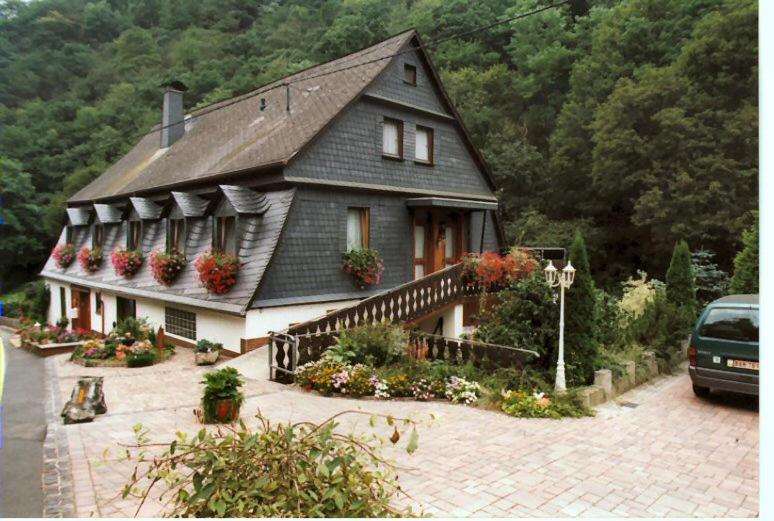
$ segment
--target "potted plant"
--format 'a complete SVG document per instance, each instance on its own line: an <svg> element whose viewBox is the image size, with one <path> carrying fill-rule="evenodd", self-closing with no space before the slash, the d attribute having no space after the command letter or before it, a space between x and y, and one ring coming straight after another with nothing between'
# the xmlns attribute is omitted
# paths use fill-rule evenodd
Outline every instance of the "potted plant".
<svg viewBox="0 0 774 521"><path fill-rule="evenodd" d="M175 250L168 253L166 252L154 251L150 256L150 264L153 275L156 281L163 285L167 286L171 285L185 266L186 260L185 256Z"/></svg>
<svg viewBox="0 0 774 521"><path fill-rule="evenodd" d="M90 273L94 273L100 269L103 259L102 248L98 247L91 249L85 246L79 250L78 256L78 260L84 270Z"/></svg>
<svg viewBox="0 0 774 521"><path fill-rule="evenodd" d="M356 284L360 289L364 289L369 286L377 284L381 281L381 276L384 270L384 264L378 252L372 249L354 249L342 254L342 271L349 273L354 277Z"/></svg>
<svg viewBox="0 0 774 521"><path fill-rule="evenodd" d="M197 258L194 264L197 270L201 284L211 293L218 294L226 293L236 283L236 277L241 265L236 255L232 254L215 251L207 251Z"/></svg>
<svg viewBox="0 0 774 521"><path fill-rule="evenodd" d="M201 339L197 343L194 349L195 359L195 363L198 365L212 365L218 360L220 352L223 348L222 344L211 342L205 339Z"/></svg>
<svg viewBox="0 0 774 521"><path fill-rule="evenodd" d="M200 383L205 384L204 394L201 401L205 423L234 423L239 417L239 410L245 398L239 389L244 383L238 371L232 367L228 367L204 374L204 379Z"/></svg>
<svg viewBox="0 0 774 521"><path fill-rule="evenodd" d="M137 273L141 267L143 262L143 257L141 251L137 250L128 250L121 248L117 248L111 254L111 260L116 274L121 276L130 277Z"/></svg>
<svg viewBox="0 0 774 521"><path fill-rule="evenodd" d="M69 266L75 258L75 249L74 245L69 243L65 244L60 243L55 246L52 252L52 256L57 266L63 269Z"/></svg>

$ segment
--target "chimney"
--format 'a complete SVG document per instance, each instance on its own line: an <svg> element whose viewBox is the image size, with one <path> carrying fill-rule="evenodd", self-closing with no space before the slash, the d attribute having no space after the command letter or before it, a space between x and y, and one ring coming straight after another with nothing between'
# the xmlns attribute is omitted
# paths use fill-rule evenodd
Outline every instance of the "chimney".
<svg viewBox="0 0 774 521"><path fill-rule="evenodd" d="M183 93L188 89L181 81L172 81L161 86L165 88L163 103L162 124L161 135L161 148L167 148L173 144L184 135L185 131L183 101Z"/></svg>

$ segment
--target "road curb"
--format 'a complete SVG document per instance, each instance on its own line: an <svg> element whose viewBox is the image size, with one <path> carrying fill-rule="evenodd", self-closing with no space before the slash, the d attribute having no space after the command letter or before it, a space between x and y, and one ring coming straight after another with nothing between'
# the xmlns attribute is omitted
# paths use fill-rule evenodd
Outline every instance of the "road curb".
<svg viewBox="0 0 774 521"><path fill-rule="evenodd" d="M62 405L59 398L58 377L53 365L53 359L45 359L45 387L46 399L45 410L47 429L43 451L43 471L42 475L43 495L43 517L59 517L70 518L75 517L75 508L72 472L67 436L59 414Z"/></svg>

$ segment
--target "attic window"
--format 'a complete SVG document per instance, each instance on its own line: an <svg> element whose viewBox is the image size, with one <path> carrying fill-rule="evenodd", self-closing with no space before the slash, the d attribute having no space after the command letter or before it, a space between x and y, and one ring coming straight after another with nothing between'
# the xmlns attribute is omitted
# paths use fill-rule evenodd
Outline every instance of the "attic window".
<svg viewBox="0 0 774 521"><path fill-rule="evenodd" d="M95 224L93 228L92 235L92 248L100 248L103 246L104 234L104 230L103 225L99 224Z"/></svg>
<svg viewBox="0 0 774 521"><path fill-rule="evenodd" d="M215 248L218 252L236 254L236 218L233 216L227 216L225 217L217 217L215 224Z"/></svg>
<svg viewBox="0 0 774 521"><path fill-rule="evenodd" d="M431 165L433 164L433 129L427 127L417 126L416 128L415 141L415 159L417 162Z"/></svg>
<svg viewBox="0 0 774 521"><path fill-rule="evenodd" d="M135 250L139 248L141 239L142 229L142 225L141 221L137 220L128 221L126 246L128 250Z"/></svg>
<svg viewBox="0 0 774 521"><path fill-rule="evenodd" d="M416 68L413 64L404 63L404 82L408 84L416 86L417 82L417 73Z"/></svg>
<svg viewBox="0 0 774 521"><path fill-rule="evenodd" d="M383 129L383 155L390 158L401 159L403 158L403 122L398 120L384 118Z"/></svg>
<svg viewBox="0 0 774 521"><path fill-rule="evenodd" d="M185 223L184 219L177 219L169 218L167 225L167 252L170 253L174 252L185 253L186 238L185 235Z"/></svg>

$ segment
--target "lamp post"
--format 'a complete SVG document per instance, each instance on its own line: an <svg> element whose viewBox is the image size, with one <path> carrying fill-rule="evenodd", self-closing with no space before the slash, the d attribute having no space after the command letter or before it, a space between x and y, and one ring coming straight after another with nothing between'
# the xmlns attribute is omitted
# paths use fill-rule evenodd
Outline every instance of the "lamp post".
<svg viewBox="0 0 774 521"><path fill-rule="evenodd" d="M559 347L555 383L555 390L558 394L566 391L565 371L564 362L564 290L569 288L574 281L575 271L570 262L559 272L553 264L550 259L544 271L547 284L553 288L558 286L560 289L560 322Z"/></svg>

